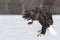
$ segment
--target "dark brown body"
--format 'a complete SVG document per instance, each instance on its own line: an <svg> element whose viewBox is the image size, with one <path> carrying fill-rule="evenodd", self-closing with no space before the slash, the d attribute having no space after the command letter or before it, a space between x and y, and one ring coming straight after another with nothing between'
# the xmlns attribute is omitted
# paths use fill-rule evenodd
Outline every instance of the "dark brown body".
<svg viewBox="0 0 60 40"><path fill-rule="evenodd" d="M46 5L45 4L42 8L42 9L36 7L36 8L29 11L26 11L23 17L24 18L28 20L32 19L32 24L33 22L33 21L38 20L39 22L42 26L41 31L42 31L41 34L45 34L46 33L46 29L49 27L51 27L49 26L53 24L52 13L51 11L50 13L50 8Z"/></svg>

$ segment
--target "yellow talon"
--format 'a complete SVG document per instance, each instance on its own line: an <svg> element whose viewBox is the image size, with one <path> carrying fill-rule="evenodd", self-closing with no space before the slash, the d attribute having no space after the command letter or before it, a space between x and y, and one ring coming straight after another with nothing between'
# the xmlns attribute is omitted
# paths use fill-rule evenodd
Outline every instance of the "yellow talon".
<svg viewBox="0 0 60 40"><path fill-rule="evenodd" d="M38 35L36 36L41 37L42 34L40 33L43 31L39 30L37 31L38 33Z"/></svg>

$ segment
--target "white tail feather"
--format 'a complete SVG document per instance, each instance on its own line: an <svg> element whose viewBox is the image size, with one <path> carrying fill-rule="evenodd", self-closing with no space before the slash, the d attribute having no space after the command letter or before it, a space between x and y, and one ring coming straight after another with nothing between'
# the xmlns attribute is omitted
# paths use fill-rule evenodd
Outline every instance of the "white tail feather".
<svg viewBox="0 0 60 40"><path fill-rule="evenodd" d="M58 35L57 34L57 33L52 27L51 25L48 29L50 33L54 36Z"/></svg>

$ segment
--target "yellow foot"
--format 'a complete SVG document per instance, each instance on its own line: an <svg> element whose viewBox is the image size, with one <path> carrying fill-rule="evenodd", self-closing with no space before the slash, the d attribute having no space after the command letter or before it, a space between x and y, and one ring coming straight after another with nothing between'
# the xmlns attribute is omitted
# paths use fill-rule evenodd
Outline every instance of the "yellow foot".
<svg viewBox="0 0 60 40"><path fill-rule="evenodd" d="M41 34L37 34L38 37L41 37L43 35Z"/></svg>
<svg viewBox="0 0 60 40"><path fill-rule="evenodd" d="M37 36L40 37L41 37L42 34L40 33L43 31L39 30L36 32L38 32Z"/></svg>

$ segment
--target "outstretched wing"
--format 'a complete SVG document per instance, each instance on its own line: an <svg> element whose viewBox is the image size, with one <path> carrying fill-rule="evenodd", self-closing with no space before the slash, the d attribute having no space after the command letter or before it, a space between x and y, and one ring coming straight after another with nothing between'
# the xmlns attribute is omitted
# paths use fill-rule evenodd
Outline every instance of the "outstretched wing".
<svg viewBox="0 0 60 40"><path fill-rule="evenodd" d="M23 18L28 20L32 19L33 20L37 20L37 19L39 15L38 10L39 12L38 8L34 8L36 9L33 9L29 11L25 11L25 14L23 14Z"/></svg>

